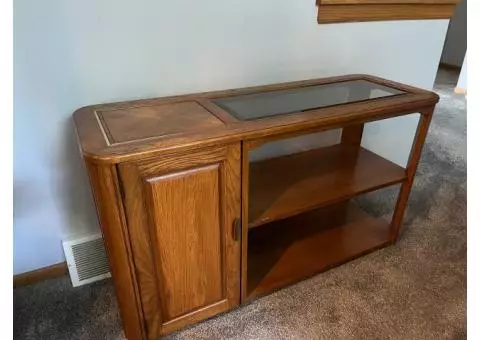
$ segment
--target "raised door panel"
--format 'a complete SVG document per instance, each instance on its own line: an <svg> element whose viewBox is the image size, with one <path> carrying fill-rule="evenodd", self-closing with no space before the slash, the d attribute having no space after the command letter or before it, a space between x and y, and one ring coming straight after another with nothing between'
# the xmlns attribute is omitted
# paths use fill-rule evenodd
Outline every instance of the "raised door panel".
<svg viewBox="0 0 480 340"><path fill-rule="evenodd" d="M144 322L149 338L153 338L229 309L239 303L240 283L240 243L234 240L232 228L235 218L240 217L240 168L239 145L201 150L194 153L179 155L172 155L140 162L119 164L121 181L124 188L124 202L142 306Z"/></svg>
<svg viewBox="0 0 480 340"><path fill-rule="evenodd" d="M153 230L153 246L158 255L159 262L157 266L163 283L161 290L164 301L164 319L169 320L204 306L220 301L225 295L223 291L222 272L221 244L222 224L220 220L220 196L219 192L220 172L219 163L163 176L147 179L147 205L151 210L151 224L156 227Z"/></svg>

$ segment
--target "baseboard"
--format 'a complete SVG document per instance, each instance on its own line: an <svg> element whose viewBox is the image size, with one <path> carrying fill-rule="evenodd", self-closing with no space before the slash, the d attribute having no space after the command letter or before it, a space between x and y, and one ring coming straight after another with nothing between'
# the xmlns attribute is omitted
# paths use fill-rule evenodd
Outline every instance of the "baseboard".
<svg viewBox="0 0 480 340"><path fill-rule="evenodd" d="M16 288L29 285L35 283L45 280L49 279L63 276L68 274L68 267L66 261L46 267L42 268L32 271L13 276L13 288Z"/></svg>
<svg viewBox="0 0 480 340"><path fill-rule="evenodd" d="M467 89L463 88L455 87L454 92L458 94L467 94Z"/></svg>
<svg viewBox="0 0 480 340"><path fill-rule="evenodd" d="M440 68L442 68L456 71L460 72L461 70L461 66L459 66L451 64L440 62L439 67Z"/></svg>

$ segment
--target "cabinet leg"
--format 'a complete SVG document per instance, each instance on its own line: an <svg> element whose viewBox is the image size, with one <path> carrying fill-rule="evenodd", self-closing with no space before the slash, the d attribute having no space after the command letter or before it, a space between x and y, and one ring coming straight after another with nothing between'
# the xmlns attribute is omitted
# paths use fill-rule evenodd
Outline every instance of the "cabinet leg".
<svg viewBox="0 0 480 340"><path fill-rule="evenodd" d="M141 312L140 301L133 271L134 266L130 256L131 252L128 239L122 206L118 184L118 179L116 167L105 165L103 166L87 162L86 164L103 236L107 252L115 290L119 306L125 334L129 340L146 339L145 331L141 317Z"/></svg>
<svg viewBox="0 0 480 340"><path fill-rule="evenodd" d="M341 143L344 144L357 145L358 147L361 143L362 136L363 134L364 124L362 123L363 124L354 125L342 128L341 141Z"/></svg>
<svg viewBox="0 0 480 340"><path fill-rule="evenodd" d="M433 113L434 107L430 107L420 112L421 116L417 128L406 170L407 176L406 180L402 184L395 208L391 223L390 232L390 240L393 242L397 240L410 193L413 183L414 178L418 165L423 147L426 137Z"/></svg>

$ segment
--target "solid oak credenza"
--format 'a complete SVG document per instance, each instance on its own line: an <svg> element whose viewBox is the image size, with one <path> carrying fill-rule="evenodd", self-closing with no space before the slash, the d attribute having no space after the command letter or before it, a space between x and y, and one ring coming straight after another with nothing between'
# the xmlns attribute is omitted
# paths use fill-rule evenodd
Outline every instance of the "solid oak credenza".
<svg viewBox="0 0 480 340"><path fill-rule="evenodd" d="M392 243L397 239L402 219L434 108L439 98L435 93L368 75L344 76L238 89L84 107L74 113L78 142L87 168L107 251L125 333L128 339L152 339L228 310L250 300ZM419 114L419 122L406 169L361 146L364 123L414 113ZM391 221L376 217L359 208L354 197L396 184L400 187ZM338 131L338 139L320 147L311 144L324 131ZM305 136L311 136L307 146L291 151ZM267 147L267 156L259 157L254 151Z"/></svg>

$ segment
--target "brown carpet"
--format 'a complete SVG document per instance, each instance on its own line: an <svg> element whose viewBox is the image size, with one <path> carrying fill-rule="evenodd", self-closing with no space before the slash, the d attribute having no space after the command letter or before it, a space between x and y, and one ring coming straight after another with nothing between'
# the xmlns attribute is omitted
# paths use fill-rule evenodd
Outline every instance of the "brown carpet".
<svg viewBox="0 0 480 340"><path fill-rule="evenodd" d="M168 336L167 339L433 339L466 339L466 102L464 96L454 94L452 86L439 84L435 89L441 96L423 154L400 239L396 244L311 278L224 314ZM16 339L123 339L116 303L111 282L107 280L84 287L72 288L67 278L61 278L14 290L14 335ZM365 198L361 203L381 215L389 213L387 208L392 202L393 190L383 190L382 194Z"/></svg>

